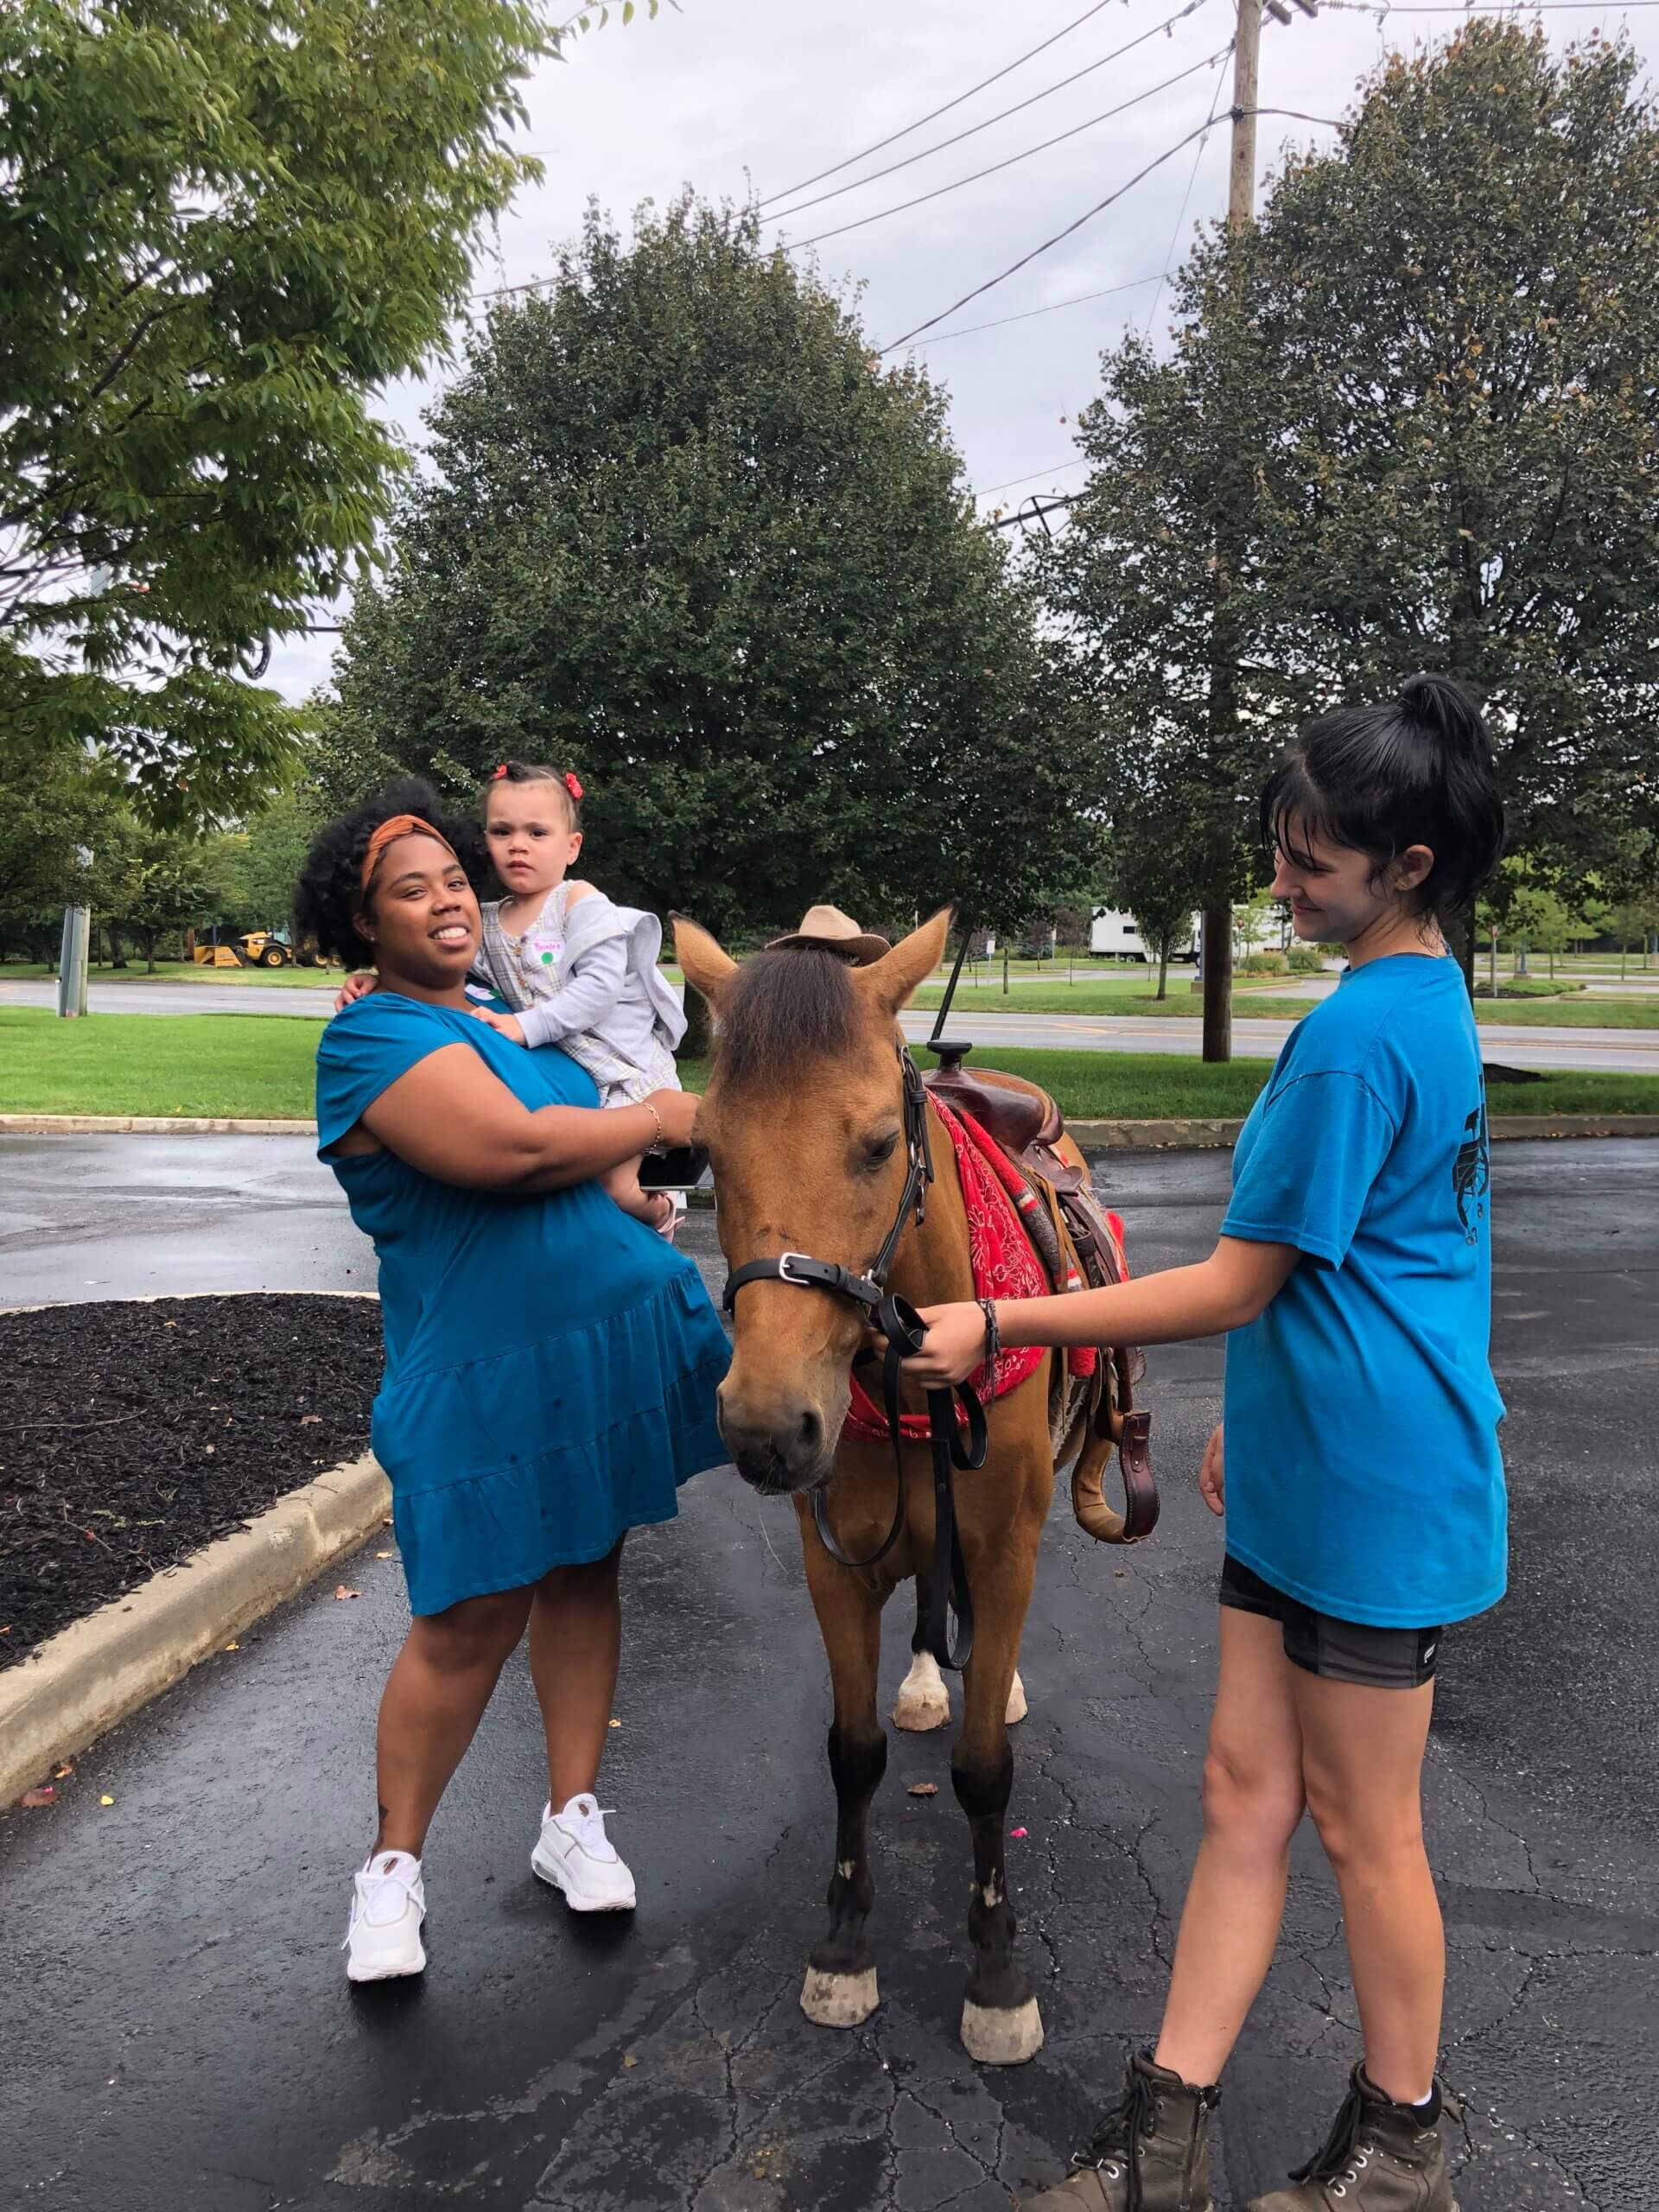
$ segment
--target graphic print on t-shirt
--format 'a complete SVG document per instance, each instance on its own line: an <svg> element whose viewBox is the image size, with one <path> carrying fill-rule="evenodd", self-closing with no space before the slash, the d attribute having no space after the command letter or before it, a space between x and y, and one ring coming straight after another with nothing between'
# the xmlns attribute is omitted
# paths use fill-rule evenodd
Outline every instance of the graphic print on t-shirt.
<svg viewBox="0 0 1659 2212"><path fill-rule="evenodd" d="M1455 1157L1452 1178L1459 1216L1467 1243L1476 1243L1479 1223L1484 1215L1484 1200L1490 1185L1490 1145L1486 1109L1484 1102L1465 1121L1465 1137Z"/></svg>

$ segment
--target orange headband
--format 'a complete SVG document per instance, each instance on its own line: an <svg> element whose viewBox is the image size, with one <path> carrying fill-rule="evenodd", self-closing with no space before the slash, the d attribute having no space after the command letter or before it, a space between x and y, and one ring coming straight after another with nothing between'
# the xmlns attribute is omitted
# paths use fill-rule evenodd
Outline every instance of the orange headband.
<svg viewBox="0 0 1659 2212"><path fill-rule="evenodd" d="M380 860L389 844L409 834L423 834L439 842L453 858L458 858L448 840L431 823L411 813L401 813L387 818L372 833L360 870L359 899L365 899Z"/></svg>

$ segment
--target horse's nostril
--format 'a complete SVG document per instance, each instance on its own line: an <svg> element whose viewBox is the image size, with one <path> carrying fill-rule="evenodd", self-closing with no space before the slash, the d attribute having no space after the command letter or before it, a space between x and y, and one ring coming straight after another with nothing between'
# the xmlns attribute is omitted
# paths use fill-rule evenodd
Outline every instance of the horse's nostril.
<svg viewBox="0 0 1659 2212"><path fill-rule="evenodd" d="M798 1450L802 1465L815 1465L822 1452L824 1435L824 1425L822 1416L816 1410L807 1409L801 1416L798 1435Z"/></svg>

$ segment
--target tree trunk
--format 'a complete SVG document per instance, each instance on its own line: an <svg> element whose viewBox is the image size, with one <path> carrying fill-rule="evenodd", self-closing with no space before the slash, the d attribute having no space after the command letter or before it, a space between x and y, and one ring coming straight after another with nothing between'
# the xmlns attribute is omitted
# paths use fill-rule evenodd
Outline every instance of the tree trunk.
<svg viewBox="0 0 1659 2212"><path fill-rule="evenodd" d="M1203 912L1201 949L1203 1000L1202 1058L1207 1063L1227 1063L1231 1059L1231 993L1232 963L1230 904L1206 905Z"/></svg>
<svg viewBox="0 0 1659 2212"><path fill-rule="evenodd" d="M146 972L152 974L157 971L154 950L160 932L152 931L148 932L142 931L138 932L146 957Z"/></svg>
<svg viewBox="0 0 1659 2212"><path fill-rule="evenodd" d="M1002 991L1004 995L1009 995L1009 950L1006 939L1003 947L1002 970Z"/></svg>
<svg viewBox="0 0 1659 2212"><path fill-rule="evenodd" d="M1155 996L1158 1001L1164 1001L1166 997L1166 987L1169 952L1169 944L1167 938L1161 943L1160 950L1158 982Z"/></svg>
<svg viewBox="0 0 1659 2212"><path fill-rule="evenodd" d="M684 991L684 1005L687 1020L686 1033L676 1052L676 1060L701 1059L708 1058L712 1044L712 1031L707 1002L698 990L687 983Z"/></svg>
<svg viewBox="0 0 1659 2212"><path fill-rule="evenodd" d="M125 933L118 925L110 923L105 930L110 952L111 967L116 969L124 969L128 964L125 954Z"/></svg>

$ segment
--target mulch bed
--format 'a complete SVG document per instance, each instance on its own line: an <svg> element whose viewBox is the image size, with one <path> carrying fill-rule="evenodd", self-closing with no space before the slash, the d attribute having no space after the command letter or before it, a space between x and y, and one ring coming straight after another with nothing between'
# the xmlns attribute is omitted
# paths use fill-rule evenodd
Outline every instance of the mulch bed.
<svg viewBox="0 0 1659 2212"><path fill-rule="evenodd" d="M379 1305L374 1299L261 1294L67 1306L0 1316L0 1669L16 1662L36 1643L247 1521L317 1474L367 1450L371 1408L384 1364Z"/></svg>

